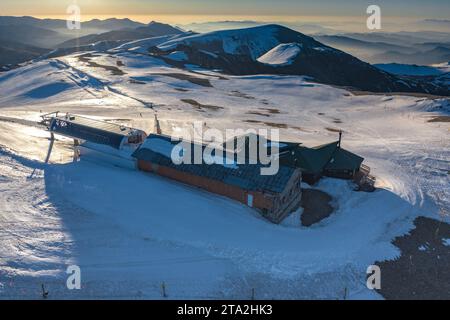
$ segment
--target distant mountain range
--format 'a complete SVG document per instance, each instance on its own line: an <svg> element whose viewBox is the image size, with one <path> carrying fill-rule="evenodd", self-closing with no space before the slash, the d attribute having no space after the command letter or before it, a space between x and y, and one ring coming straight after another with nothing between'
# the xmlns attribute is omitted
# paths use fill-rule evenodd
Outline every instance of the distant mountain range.
<svg viewBox="0 0 450 320"><path fill-rule="evenodd" d="M450 70L449 64L443 64L431 66L427 66L413 65L403 64L392 63L388 64L375 64L374 66L389 73L397 75L423 76L435 76L444 74L449 72Z"/></svg>
<svg viewBox="0 0 450 320"><path fill-rule="evenodd" d="M172 63L179 66L185 64L194 64L205 68L220 70L225 73L237 75L272 74L309 76L318 82L376 92L418 92L445 95L450 95L448 85L438 85L417 77L397 76L386 72L360 60L344 52L323 44L308 36L285 27L277 25L267 25L250 28L220 31L183 37L168 41L149 49L152 55L171 61L171 57L177 57Z"/></svg>
<svg viewBox="0 0 450 320"><path fill-rule="evenodd" d="M155 22L152 22L147 25L131 29L132 28L126 29L116 30L98 34L87 35L82 37L69 40L62 43L57 46L60 48L67 48L87 45L102 41L129 41L171 34L181 34L184 32L179 29L166 24L159 23Z"/></svg>
<svg viewBox="0 0 450 320"><path fill-rule="evenodd" d="M17 43L50 49L51 48L58 43L67 39L68 37L56 31L35 26L23 25L0 25L0 41L13 41Z"/></svg>
<svg viewBox="0 0 450 320"><path fill-rule="evenodd" d="M67 29L67 24L66 20L60 19L40 19L26 16L22 17L0 16L0 26L28 26L41 28L65 33L71 31ZM128 28L135 28L146 25L145 24L133 21L127 18L123 19L112 18L104 20L95 19L81 23L82 28L76 31L83 33L96 31L97 33ZM83 31L84 28L87 31Z"/></svg>
<svg viewBox="0 0 450 320"><path fill-rule="evenodd" d="M388 61L399 62L409 64L422 64L426 65L439 63L450 60L450 48L442 46L438 46L430 50L418 51L413 52L409 53L404 53L396 51L388 51L380 54L376 54L372 57L374 61Z"/></svg>
<svg viewBox="0 0 450 320"><path fill-rule="evenodd" d="M11 65L15 65L22 62L34 59L44 54L48 53L49 49L44 49L10 41L6 41L2 40L0 43L0 68L8 69L5 66Z"/></svg>
<svg viewBox="0 0 450 320"><path fill-rule="evenodd" d="M146 25L129 19L114 19L100 20L96 19L82 23L80 30L68 30L66 20L54 19L39 19L32 17L16 17L0 16L0 68L4 70L20 63L46 55L46 57L53 57L80 51L100 49L107 50L127 41L171 34L182 34L181 30L169 25L153 22Z"/></svg>
<svg viewBox="0 0 450 320"><path fill-rule="evenodd" d="M418 92L442 95L449 95L448 75L428 75L421 77L414 74L396 74L383 67L377 68L355 57L366 54L386 62L404 60L413 65L418 59L422 64L449 62L450 47L444 33L428 32L413 33L407 32L391 34L383 33L333 35L321 35L314 38L280 25L275 24L198 34L185 32L178 28L165 24L153 22L146 25L126 19L93 20L83 23L81 31L74 33L67 29L65 20L39 19L28 17L0 17L0 68L4 69L38 57L45 58L56 57L82 51L104 51L119 47L126 51L128 42L144 44L152 44L151 48L139 49L139 53L150 54L177 66L184 67L187 63L236 75L272 74L287 75L303 75L322 83L376 92ZM105 31L82 35L89 30L103 30ZM253 22L241 22L245 25ZM421 44L416 42L425 39Z"/></svg>
<svg viewBox="0 0 450 320"><path fill-rule="evenodd" d="M22 44L51 49L55 48L57 45L70 39L81 37L85 35L101 33L128 28L137 28L145 26L144 24L132 21L128 19L121 19L93 20L81 23L81 29L77 30L72 30L68 29L66 20L56 19L39 19L32 17L18 17L0 16L0 41L13 41Z"/></svg>
<svg viewBox="0 0 450 320"><path fill-rule="evenodd" d="M432 64L441 63L449 60L450 52L450 33L425 31L427 32L409 32L387 33L368 33L362 34L354 33L335 35L320 35L315 38L326 44L348 52L357 57L371 63L392 63L415 64Z"/></svg>
<svg viewBox="0 0 450 320"><path fill-rule="evenodd" d="M328 45L338 47L342 50L345 48L348 50L366 50L369 52L376 52L381 53L387 51L396 51L406 53L410 53L411 49L409 46L377 41L375 42L365 41L353 38L343 35L323 35L321 36L315 36L314 38Z"/></svg>

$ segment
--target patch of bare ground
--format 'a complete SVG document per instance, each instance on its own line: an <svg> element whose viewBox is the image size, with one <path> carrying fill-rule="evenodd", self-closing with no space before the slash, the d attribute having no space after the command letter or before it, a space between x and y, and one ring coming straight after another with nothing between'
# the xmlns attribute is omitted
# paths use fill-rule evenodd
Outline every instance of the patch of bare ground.
<svg viewBox="0 0 450 320"><path fill-rule="evenodd" d="M338 132L336 133L343 131L340 129L335 128L327 127L325 129L331 132Z"/></svg>
<svg viewBox="0 0 450 320"><path fill-rule="evenodd" d="M133 79L131 79L130 78L129 83L134 84L146 84L146 82Z"/></svg>
<svg viewBox="0 0 450 320"><path fill-rule="evenodd" d="M313 132L310 130L308 130L304 128L297 126L290 126L290 128L304 132Z"/></svg>
<svg viewBox="0 0 450 320"><path fill-rule="evenodd" d="M305 132L312 132L309 130L305 129L301 127L295 126L289 126L285 124L276 123L264 121L249 119L247 120L242 120L247 123L263 124L272 127L283 129L293 129ZM268 116L270 115L265 114L264 115L264 116ZM263 115L264 114L259 114L259 115Z"/></svg>
<svg viewBox="0 0 450 320"><path fill-rule="evenodd" d="M246 112L246 114L257 115L259 116L270 117L270 114L266 114L261 112L255 111L250 111Z"/></svg>
<svg viewBox="0 0 450 320"><path fill-rule="evenodd" d="M193 70L189 70L189 72L205 76L212 77L213 77L220 80L228 80L230 79L226 77L218 74L210 74L204 73L197 71Z"/></svg>
<svg viewBox="0 0 450 320"><path fill-rule="evenodd" d="M251 100L255 99L255 97L249 95L238 90L234 90L230 92L229 95L232 96L238 97Z"/></svg>
<svg viewBox="0 0 450 320"><path fill-rule="evenodd" d="M208 79L197 77L188 74L180 73L155 73L152 75L161 76L165 76L174 78L180 80L187 81L191 83L205 87L213 87L211 83Z"/></svg>
<svg viewBox="0 0 450 320"><path fill-rule="evenodd" d="M280 114L280 110L275 108L258 108L261 110L265 110L269 112L271 114Z"/></svg>
<svg viewBox="0 0 450 320"><path fill-rule="evenodd" d="M125 122L129 122L133 119L119 118L116 118L112 119L103 119L103 121L108 122L115 122L113 123L117 122L121 123Z"/></svg>
<svg viewBox="0 0 450 320"><path fill-rule="evenodd" d="M450 122L450 116L436 116L432 117L432 118L427 121L429 122Z"/></svg>
<svg viewBox="0 0 450 320"><path fill-rule="evenodd" d="M277 123L262 121L257 120L253 120L249 119L250 120L244 120L244 122L251 123L257 123L266 125L272 127L283 129L287 129L289 127L285 124Z"/></svg>
<svg viewBox="0 0 450 320"><path fill-rule="evenodd" d="M330 202L332 201L332 197L328 194L322 191L315 189L302 189L302 198L301 205L304 209L301 217L301 222L303 226L310 226L314 224L319 222L328 217L333 213L334 209Z"/></svg>
<svg viewBox="0 0 450 320"><path fill-rule="evenodd" d="M373 92L357 90L350 89L348 88L343 88L346 89L347 90L352 94L356 96L376 95L383 96L409 96L423 98L427 98L432 100L437 99L449 99L449 97L447 96L436 95L424 93L406 92L391 92L387 93ZM337 88L342 88L337 86Z"/></svg>
<svg viewBox="0 0 450 320"><path fill-rule="evenodd" d="M189 90L188 89L180 88L173 88L176 90L182 92L188 92Z"/></svg>
<svg viewBox="0 0 450 320"><path fill-rule="evenodd" d="M257 115L259 116L270 117L275 114L280 114L280 112L278 109L272 108L259 108L257 109L263 111L267 113L265 113L255 110L251 110L245 113L248 114Z"/></svg>
<svg viewBox="0 0 450 320"><path fill-rule="evenodd" d="M202 104L192 99L181 99L182 102L189 104L197 109L201 111L203 111L203 109L209 109L207 110L217 111L221 109L223 109L223 107L211 105Z"/></svg>
<svg viewBox="0 0 450 320"><path fill-rule="evenodd" d="M100 68L110 72L113 75L121 76L127 74L116 66L104 65L98 63L91 60L94 57L91 53L84 54L77 57L79 61L88 64L89 67Z"/></svg>
<svg viewBox="0 0 450 320"><path fill-rule="evenodd" d="M381 289L377 291L386 299L394 299L401 300L412 299L416 300L433 299L446 300L450 299L450 247L448 242L450 238L450 224L430 218L422 217L418 217L414 222L415 228L409 234L396 238L392 243L401 250L401 256L394 260L379 262L374 263L381 268Z"/></svg>

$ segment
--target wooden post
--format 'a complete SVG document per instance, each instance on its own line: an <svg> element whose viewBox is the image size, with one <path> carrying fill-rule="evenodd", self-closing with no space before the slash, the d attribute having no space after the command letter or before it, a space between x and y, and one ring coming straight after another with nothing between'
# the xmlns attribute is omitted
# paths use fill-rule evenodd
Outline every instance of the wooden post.
<svg viewBox="0 0 450 320"><path fill-rule="evenodd" d="M47 157L46 155L45 163L49 163L48 162L50 158L51 152L53 147L54 141L54 135L52 131L51 133L50 144L48 150Z"/></svg>
<svg viewBox="0 0 450 320"><path fill-rule="evenodd" d="M77 162L79 160L80 156L80 151L79 149L80 143L78 139L74 139L74 147L73 162Z"/></svg>
<svg viewBox="0 0 450 320"><path fill-rule="evenodd" d="M161 130L159 121L157 117L157 116L156 112L154 115L155 121L155 130L157 134L162 134L162 130Z"/></svg>
<svg viewBox="0 0 450 320"><path fill-rule="evenodd" d="M162 296L165 298L167 298L166 289L165 282L162 282L161 286L162 290Z"/></svg>
<svg viewBox="0 0 450 320"><path fill-rule="evenodd" d="M41 284L42 294L42 295L45 300L48 296L49 292L45 290L45 288L44 284Z"/></svg>

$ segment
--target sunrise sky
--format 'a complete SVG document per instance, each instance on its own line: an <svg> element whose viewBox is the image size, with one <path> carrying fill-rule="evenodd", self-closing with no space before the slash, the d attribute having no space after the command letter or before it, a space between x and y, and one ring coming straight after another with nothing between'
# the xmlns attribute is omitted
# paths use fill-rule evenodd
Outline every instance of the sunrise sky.
<svg viewBox="0 0 450 320"><path fill-rule="evenodd" d="M122 18L126 17L136 21L147 22L152 20L175 24L198 22L228 20L246 20L287 22L300 21L305 23L312 22L326 22L332 24L356 23L361 24L367 16L366 11L367 5L376 4L380 6L386 21L394 23L430 18L435 19L448 19L450 15L450 5L449 0L380 0L374 1L356 0L215 0L74 0L0 0L0 15L10 15L19 16L28 15L43 18L67 18L66 9L71 3L76 3L80 6L82 14L81 21L90 20L94 18L103 19L113 17Z"/></svg>
<svg viewBox="0 0 450 320"><path fill-rule="evenodd" d="M369 4L376 4L383 8L386 15L408 17L446 18L450 17L450 4L448 0L379 0L375 1L355 0L267 0L165 0L75 0L2 0L0 3L1 15L22 15L47 16L64 15L67 5L76 2L82 9L85 15L108 15L112 16L123 15L129 16L150 15L183 15L192 16L207 15L272 16L282 17L287 16L355 16L363 13Z"/></svg>

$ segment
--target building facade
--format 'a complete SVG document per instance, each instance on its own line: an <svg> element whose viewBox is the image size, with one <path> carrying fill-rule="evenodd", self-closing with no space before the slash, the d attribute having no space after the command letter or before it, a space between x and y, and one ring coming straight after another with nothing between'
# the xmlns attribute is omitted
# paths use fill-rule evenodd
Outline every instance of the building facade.
<svg viewBox="0 0 450 320"><path fill-rule="evenodd" d="M261 165L255 164L245 164L229 163L223 159L213 164L202 163L198 164L175 164L172 158L175 146L180 142L174 142L170 137L151 134L144 143L133 155L137 160L138 168L143 171L157 174L188 185L194 186L213 193L233 199L259 211L261 215L274 223L279 223L288 215L299 206L301 199L301 171L296 168L281 166L275 175L261 175ZM188 142L193 148L200 147L203 151L205 146Z"/></svg>

